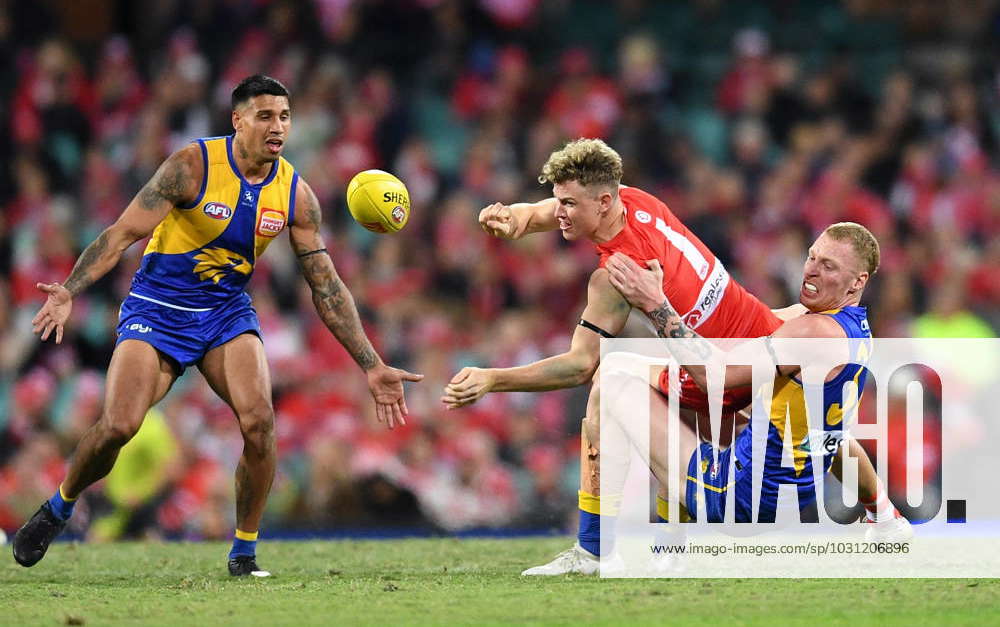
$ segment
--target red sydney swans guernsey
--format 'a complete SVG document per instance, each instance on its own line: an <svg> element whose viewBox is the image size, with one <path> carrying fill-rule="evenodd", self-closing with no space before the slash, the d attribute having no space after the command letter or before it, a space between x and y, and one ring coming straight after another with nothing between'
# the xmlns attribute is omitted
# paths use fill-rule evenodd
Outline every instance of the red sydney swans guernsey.
<svg viewBox="0 0 1000 627"><path fill-rule="evenodd" d="M689 327L705 338L751 338L771 335L781 324L781 320L763 303L730 277L723 265L711 252L660 200L637 188L621 186L619 191L625 210L625 226L612 240L596 246L601 258L601 268L613 253L622 252L644 267L647 260L658 259L664 272L663 287L664 294ZM707 396L695 384L686 371L681 370L680 406L702 412L708 412ZM722 412L729 414L749 405L752 389L747 386L725 391ZM658 382L659 390L668 394L668 371L664 370Z"/></svg>
<svg viewBox="0 0 1000 627"><path fill-rule="evenodd" d="M633 187L621 186L619 192L626 211L624 228L612 240L596 246L601 258L601 268L615 251L629 256L644 268L646 260L657 259L664 272L663 290L672 307L681 315L686 324L700 335L709 338L751 338L770 335L782 323L768 307L731 278L724 266L713 254L670 210L665 204L648 193Z"/></svg>

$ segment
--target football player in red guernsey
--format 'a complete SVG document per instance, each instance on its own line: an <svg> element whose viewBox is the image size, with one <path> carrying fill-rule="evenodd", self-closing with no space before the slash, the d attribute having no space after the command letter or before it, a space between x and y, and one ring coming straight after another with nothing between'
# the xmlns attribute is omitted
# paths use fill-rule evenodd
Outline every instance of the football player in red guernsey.
<svg viewBox="0 0 1000 627"><path fill-rule="evenodd" d="M631 306L611 284L604 264L613 253L622 252L640 263L657 258L664 272L663 291L691 328L708 338L749 338L770 335L785 319L805 313L800 305L774 312L731 278L719 259L660 201L642 190L621 185L623 167L620 155L599 139L578 139L552 154L543 167L539 182L552 184L553 197L536 203L522 203L510 206L495 204L481 211L480 222L486 232L507 239L517 239L529 233L559 229L567 240L587 239L594 243L601 262L589 279L587 303L567 352L523 366L508 368L464 368L452 378L441 400L451 409L471 404L489 392L554 390L594 381L582 427L579 543L549 564L524 571L525 575L555 575L567 572L596 573L599 565L600 516L609 514L608 502L602 512L600 503L599 392L595 375L600 361L600 337L613 337L624 328ZM681 408L687 420L700 420L699 432L709 434L706 395L689 379L682 381ZM750 403L750 387L726 391L722 416L732 421L738 411ZM663 374L654 383L667 393ZM658 507L667 505L662 487Z"/></svg>

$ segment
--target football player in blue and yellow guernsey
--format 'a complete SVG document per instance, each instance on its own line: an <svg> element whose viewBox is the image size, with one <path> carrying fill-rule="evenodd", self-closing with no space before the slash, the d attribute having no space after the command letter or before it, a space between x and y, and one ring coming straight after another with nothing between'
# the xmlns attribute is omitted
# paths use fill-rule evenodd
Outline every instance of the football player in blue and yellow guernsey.
<svg viewBox="0 0 1000 627"><path fill-rule="evenodd" d="M82 490L108 474L120 450L138 430L149 408L158 402L187 367L196 364L214 391L234 410L245 443L235 476L236 530L228 565L230 575L268 576L254 561L259 525L275 472L276 452L270 379L256 313L245 290L258 257L286 229L320 317L365 373L379 419L390 427L403 423L407 412L402 383L423 377L384 364L363 331L353 297L336 272L320 233L322 214L314 192L281 155L292 122L287 88L273 78L256 74L243 80L232 92L233 136L199 139L170 156L126 208L121 217L84 250L64 284L37 284L48 298L33 320L33 331L59 343L75 296L113 269L125 249L141 239L150 238L129 293L121 307L117 343L107 373L106 395L102 417L82 436L60 488L15 535L12 553L23 567L36 564L65 525Z"/></svg>
<svg viewBox="0 0 1000 627"><path fill-rule="evenodd" d="M822 473L838 469L837 450L842 446L853 446L845 422L853 412L849 411L843 389L845 382L853 381L860 397L868 371L863 365L872 340L865 309L860 303L865 287L878 268L880 257L878 241L864 226L845 221L827 227L808 250L798 300L809 312L784 322L770 337L777 338L829 338L850 340L851 360L830 372L822 386L823 434L830 445L823 448ZM774 522L780 484L795 485L802 508L815 500L806 391L797 366L776 364L772 403L766 414L768 418L763 466L758 522ZM712 459L712 444L698 442L688 426L681 426L681 456L690 455L686 498L680 502L693 517L696 510L696 494L703 483L707 520L717 522L724 520L727 489L735 487L735 522L749 522L752 517L752 424L747 423L730 448L718 452L718 464L698 471L694 449L700 446L703 460ZM609 280L631 304L644 310L661 337L693 339L702 354L711 353L711 346L686 324L662 292L662 268L651 262L649 271L625 256L617 255L608 261ZM890 537L905 540L913 534L909 524L892 505L862 450L854 447L852 454L865 469L859 471L859 494L869 522L876 523L866 535L870 538ZM752 383L751 366L728 366L724 383L726 389ZM686 368L698 387L706 390L706 369ZM791 439L793 467L782 466L782 452L786 435ZM683 364L691 356L674 352L674 356ZM689 349L668 345L673 351ZM735 469L730 476L730 463Z"/></svg>

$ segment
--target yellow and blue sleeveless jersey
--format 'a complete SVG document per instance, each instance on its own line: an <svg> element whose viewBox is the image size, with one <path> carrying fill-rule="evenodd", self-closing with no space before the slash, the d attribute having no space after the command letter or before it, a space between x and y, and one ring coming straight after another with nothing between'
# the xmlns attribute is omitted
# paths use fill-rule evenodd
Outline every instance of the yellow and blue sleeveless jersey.
<svg viewBox="0 0 1000 627"><path fill-rule="evenodd" d="M141 266L133 280L130 294L136 297L181 309L203 311L217 307L242 294L258 258L272 241L294 220L295 192L298 176L291 164L282 157L274 163L268 176L258 184L250 184L237 168L232 152L233 136L196 139L201 151L205 172L198 198L188 206L174 208L154 231L145 250Z"/></svg>
<svg viewBox="0 0 1000 627"><path fill-rule="evenodd" d="M753 400L755 416L764 411L768 418L758 516L758 522L774 522L780 484L796 485L800 508L816 500L813 470L812 446L822 446L823 473L829 470L845 429L844 418L856 415L856 406L848 403L859 403L866 380L871 334L864 307L854 306L809 315L829 315L844 329L851 346L850 362L831 380L822 384L823 433L811 433L807 410L806 395L807 391L798 376L779 376L775 378L770 408L763 408L763 397L758 393ZM693 516L697 510L698 488L703 486L707 521L720 522L724 519L726 492L735 485L735 521L748 522L752 516L752 504L756 499L752 492L753 442L753 420L736 439L732 448L719 453L714 464L712 446L703 442L690 458L688 473L687 508ZM785 437L791 440L792 466L782 464ZM844 384L850 381L857 385L857 397L844 399ZM730 475L731 467L735 467L735 478ZM702 464L698 468L699 451Z"/></svg>
<svg viewBox="0 0 1000 627"><path fill-rule="evenodd" d="M854 402L859 402L867 375L866 365L870 348L870 341L852 341L851 363L847 364L835 378L823 384L823 431L831 437L821 438L811 437L806 404L806 392L798 376L780 376L775 379L769 415L765 469L778 472L786 429L791 429L789 437L793 446L793 466L781 470L787 482L812 482L810 447L825 441L823 473L828 470L836 452L833 443L839 442L844 428L844 415L855 415L856 407L845 407L844 384L853 380L859 393ZM871 336L865 308L854 306L811 315L826 315L832 317L843 329L849 339L870 340Z"/></svg>
<svg viewBox="0 0 1000 627"><path fill-rule="evenodd" d="M798 488L800 505L804 505L816 498L813 473L812 447L822 447L822 474L828 471L842 439L845 428L844 417L856 415L856 406L844 406L848 403L858 403L866 383L871 334L864 307L852 306L811 315L829 315L842 327L851 345L851 362L844 366L837 376L822 385L823 433L811 433L806 404L806 390L798 376L780 376L775 379L770 409L764 461L764 468L759 521L772 520L779 484L794 484ZM792 454L792 466L782 466L783 443L786 437L790 439ZM844 386L851 380L857 385L857 397L844 399ZM746 430L746 446L751 442L752 423ZM741 459L741 451L737 449L737 459Z"/></svg>

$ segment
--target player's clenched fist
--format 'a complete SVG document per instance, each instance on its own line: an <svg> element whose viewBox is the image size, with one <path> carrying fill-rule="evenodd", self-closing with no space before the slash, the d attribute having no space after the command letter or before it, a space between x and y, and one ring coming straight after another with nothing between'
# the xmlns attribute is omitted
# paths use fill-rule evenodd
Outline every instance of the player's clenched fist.
<svg viewBox="0 0 1000 627"><path fill-rule="evenodd" d="M466 367L454 376L447 386L441 400L449 409L459 408L473 403L490 391L494 384L492 370L472 367Z"/></svg>
<svg viewBox="0 0 1000 627"><path fill-rule="evenodd" d="M495 237L506 239L516 239L517 235L517 220L509 206L499 203L495 203L481 210L479 217L479 222L484 231Z"/></svg>

